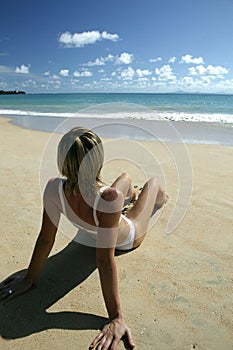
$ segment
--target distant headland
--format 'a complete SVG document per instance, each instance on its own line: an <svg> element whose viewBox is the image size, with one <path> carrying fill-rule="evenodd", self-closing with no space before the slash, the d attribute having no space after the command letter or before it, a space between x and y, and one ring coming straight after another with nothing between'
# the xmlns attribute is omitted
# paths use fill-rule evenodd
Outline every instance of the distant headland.
<svg viewBox="0 0 233 350"><path fill-rule="evenodd" d="M5 95L5 94L9 95L14 94L27 94L23 91L16 90L12 91L8 91L0 90L0 95Z"/></svg>

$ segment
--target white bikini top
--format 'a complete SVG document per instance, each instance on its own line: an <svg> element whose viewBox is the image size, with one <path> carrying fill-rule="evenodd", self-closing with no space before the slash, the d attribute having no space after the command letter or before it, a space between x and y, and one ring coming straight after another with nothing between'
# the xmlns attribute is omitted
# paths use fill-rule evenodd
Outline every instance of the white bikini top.
<svg viewBox="0 0 233 350"><path fill-rule="evenodd" d="M102 186L97 193L94 201L93 210L93 216L95 223L98 228L99 225L99 221L97 217L97 209L98 203L102 195L107 188L110 188L110 186ZM63 213L68 219L66 208L65 205L65 198L63 188L63 184L65 180L66 179L61 179L60 183L59 181L58 191L61 204ZM87 229L84 227L77 224L70 220L75 227L76 225L76 227L84 230L91 233L97 233L97 228L94 230Z"/></svg>

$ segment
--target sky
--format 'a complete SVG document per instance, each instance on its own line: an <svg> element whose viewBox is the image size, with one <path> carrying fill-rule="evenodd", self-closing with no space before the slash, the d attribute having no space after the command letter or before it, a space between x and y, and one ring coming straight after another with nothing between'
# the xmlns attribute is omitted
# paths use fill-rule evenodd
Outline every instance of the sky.
<svg viewBox="0 0 233 350"><path fill-rule="evenodd" d="M2 1L0 16L0 90L23 90L29 93L100 92L178 92L233 93L233 47L232 43L233 27L233 0L113 0L38 0Z"/></svg>

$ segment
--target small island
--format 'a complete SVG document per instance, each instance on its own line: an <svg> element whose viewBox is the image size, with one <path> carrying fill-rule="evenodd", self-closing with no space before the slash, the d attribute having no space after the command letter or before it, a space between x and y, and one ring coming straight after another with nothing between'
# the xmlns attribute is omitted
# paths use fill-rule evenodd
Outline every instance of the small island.
<svg viewBox="0 0 233 350"><path fill-rule="evenodd" d="M23 91L16 90L12 91L8 91L0 90L0 94L2 95L6 95L19 94L27 94Z"/></svg>

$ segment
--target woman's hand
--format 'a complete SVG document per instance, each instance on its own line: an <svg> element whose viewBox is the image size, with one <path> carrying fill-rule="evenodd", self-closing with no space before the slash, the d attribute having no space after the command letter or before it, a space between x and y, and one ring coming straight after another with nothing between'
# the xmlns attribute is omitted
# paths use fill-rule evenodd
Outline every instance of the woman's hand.
<svg viewBox="0 0 233 350"><path fill-rule="evenodd" d="M94 340L91 345L89 349L93 349L96 348L96 350L115 350L117 347L122 337L125 336L127 341L130 348L133 349L135 346L132 339L131 333L129 329L122 318L116 318L111 321L111 322L104 326L103 330L101 332Z"/></svg>
<svg viewBox="0 0 233 350"><path fill-rule="evenodd" d="M139 188L136 184L133 188L133 192L131 202L135 202L134 203L136 202L138 198L140 193L141 193L142 189L142 187Z"/></svg>
<svg viewBox="0 0 233 350"><path fill-rule="evenodd" d="M0 284L0 301L4 300L7 301L25 292L30 289L33 285L33 283L27 279L25 278L26 272L25 270L16 273L12 275L5 280L1 283Z"/></svg>

